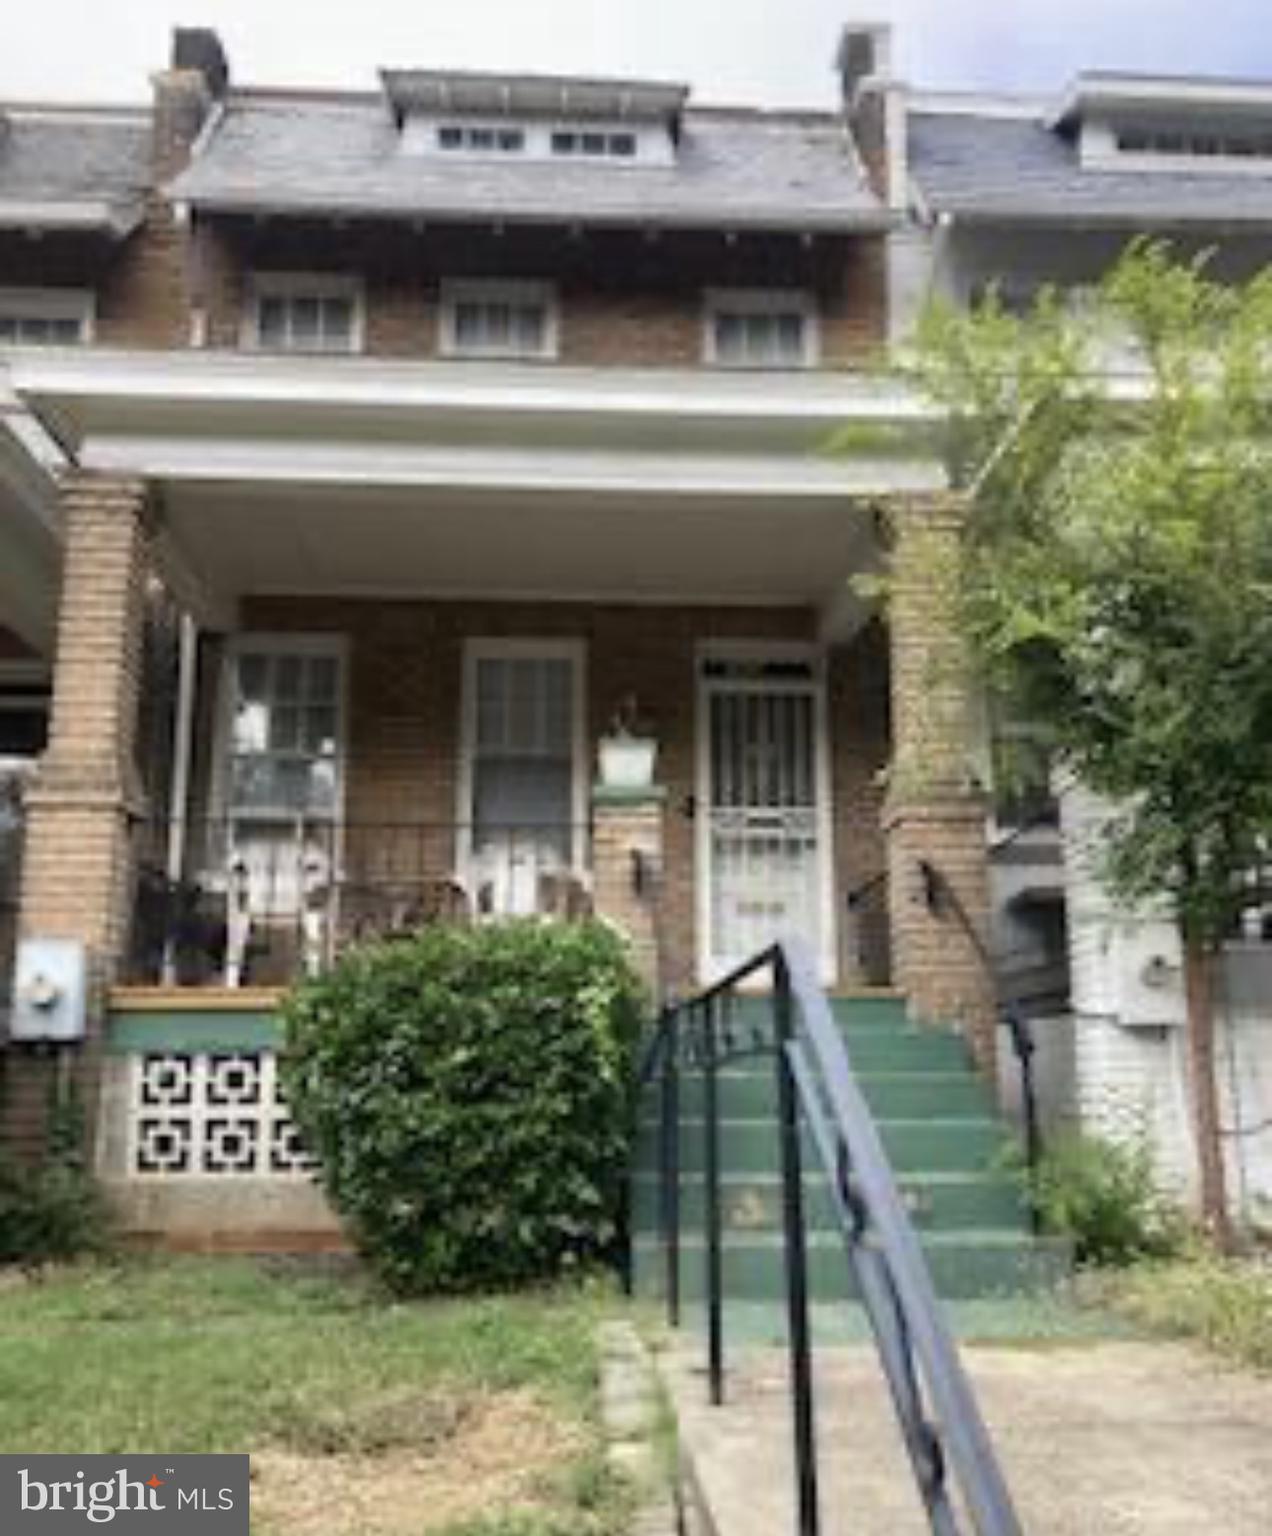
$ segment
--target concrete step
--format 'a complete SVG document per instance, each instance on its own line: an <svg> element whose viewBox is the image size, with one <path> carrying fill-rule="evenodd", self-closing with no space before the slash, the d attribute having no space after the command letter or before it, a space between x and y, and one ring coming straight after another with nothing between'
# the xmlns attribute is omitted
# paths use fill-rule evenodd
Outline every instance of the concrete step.
<svg viewBox="0 0 1272 1536"><path fill-rule="evenodd" d="M949 1231L971 1228L1024 1232L1028 1224L1028 1212L1021 1189L1014 1179L1002 1174L937 1172L907 1176L898 1180L912 1219L920 1231ZM722 1176L721 1187L724 1226L736 1231L778 1231L781 1223L781 1183L778 1174L741 1174L730 1171ZM641 1172L634 1177L632 1188L632 1232L651 1236L658 1231L660 1220L659 1180L653 1173ZM811 1229L833 1230L837 1221L828 1183L821 1174L807 1174L804 1181L807 1220ZM704 1219L705 1184L701 1174L683 1177L680 1190L681 1220L685 1230L700 1230Z"/></svg>
<svg viewBox="0 0 1272 1536"><path fill-rule="evenodd" d="M1070 1269L1070 1254L1065 1244L997 1230L925 1233L921 1243L939 1296L954 1299L1017 1295L1055 1287ZM782 1238L771 1234L727 1235L722 1247L723 1290L735 1302L778 1301L785 1293L786 1259ZM854 1301L858 1295L841 1236L818 1232L808 1234L809 1294L817 1302ZM664 1294L665 1252L660 1239L645 1235L633 1244L633 1271L636 1294L650 1299ZM706 1292L706 1250L701 1236L682 1237L680 1256L681 1300L689 1306L703 1299Z"/></svg>

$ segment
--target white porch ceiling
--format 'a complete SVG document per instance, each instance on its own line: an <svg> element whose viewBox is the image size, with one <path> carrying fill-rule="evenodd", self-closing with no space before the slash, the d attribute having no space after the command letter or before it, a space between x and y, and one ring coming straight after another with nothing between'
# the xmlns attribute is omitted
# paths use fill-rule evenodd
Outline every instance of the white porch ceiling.
<svg viewBox="0 0 1272 1536"><path fill-rule="evenodd" d="M175 544L206 585L228 598L254 593L574 599L823 605L865 561L873 536L869 511L840 501L794 501L570 492L313 487L304 489L202 483L168 487L164 506Z"/></svg>

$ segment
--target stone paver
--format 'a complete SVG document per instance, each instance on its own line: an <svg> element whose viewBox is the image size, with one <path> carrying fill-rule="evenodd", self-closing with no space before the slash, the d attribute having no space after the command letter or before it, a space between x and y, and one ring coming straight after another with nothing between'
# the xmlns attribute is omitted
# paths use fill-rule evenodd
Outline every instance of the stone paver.
<svg viewBox="0 0 1272 1536"><path fill-rule="evenodd" d="M1237 1372L1186 1345L1116 1341L1017 1348L967 1347L964 1353L1028 1536L1267 1536L1272 1529L1272 1381ZM663 1357L664 1372L675 1402L683 1451L718 1536L782 1536L794 1530L786 1356L777 1350L750 1350L733 1361L726 1407L714 1411L707 1406L700 1343L688 1338ZM871 1349L845 1345L819 1352L818 1409L822 1462L824 1536L919 1536L927 1531Z"/></svg>

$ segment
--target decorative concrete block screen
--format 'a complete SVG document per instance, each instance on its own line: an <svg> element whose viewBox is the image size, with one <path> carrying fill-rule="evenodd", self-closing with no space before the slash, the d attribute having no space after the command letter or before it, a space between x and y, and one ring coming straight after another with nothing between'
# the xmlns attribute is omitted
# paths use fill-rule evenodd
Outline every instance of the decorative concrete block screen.
<svg viewBox="0 0 1272 1536"><path fill-rule="evenodd" d="M269 1049L212 1052L172 1051L143 1053L131 1058L130 1140L128 1166L131 1176L259 1177L309 1175L316 1163L304 1149L284 1101L275 1053Z"/></svg>

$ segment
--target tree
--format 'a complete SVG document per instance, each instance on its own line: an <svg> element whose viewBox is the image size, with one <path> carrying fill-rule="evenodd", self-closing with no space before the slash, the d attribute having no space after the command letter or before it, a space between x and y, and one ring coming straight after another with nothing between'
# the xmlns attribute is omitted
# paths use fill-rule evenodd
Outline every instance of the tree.
<svg viewBox="0 0 1272 1536"><path fill-rule="evenodd" d="M1120 900L1164 902L1180 932L1188 1022L1190 1094L1203 1218L1219 1243L1230 1240L1215 1064L1215 967L1222 946L1252 895L1250 880L1272 842L1272 271L1242 286L1223 286L1209 275L1207 258L1181 261L1162 243L1134 244L1080 308L1047 290L1025 316L1009 314L993 294L972 312L937 306L922 321L909 371L948 410L948 460L953 482L968 491L970 510L961 586L967 629L993 691L1010 711L1039 725L1058 761L1116 808L1107 836L1107 881Z"/></svg>

